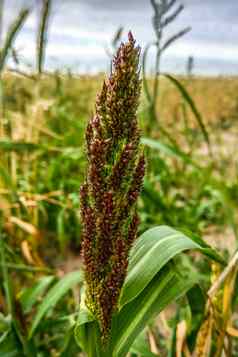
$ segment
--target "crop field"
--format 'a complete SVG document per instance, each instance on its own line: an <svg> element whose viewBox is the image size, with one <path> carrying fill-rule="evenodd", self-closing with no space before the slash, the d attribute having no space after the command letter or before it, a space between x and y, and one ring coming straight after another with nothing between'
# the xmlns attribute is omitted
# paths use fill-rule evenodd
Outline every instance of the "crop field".
<svg viewBox="0 0 238 357"><path fill-rule="evenodd" d="M124 43L115 41L114 61L110 73L88 74L79 75L69 72L48 72L43 69L45 25L51 1L43 1L42 21L39 31L38 69L31 73L9 68L6 63L9 48L28 12L23 11L15 23L0 54L0 332L0 357L75 357L79 356L100 357L209 357L238 356L238 160L237 149L238 127L238 76L203 77L191 74L183 75L162 74L156 66L158 75L148 75L145 70L146 52L138 50L136 41L130 31Z"/></svg>

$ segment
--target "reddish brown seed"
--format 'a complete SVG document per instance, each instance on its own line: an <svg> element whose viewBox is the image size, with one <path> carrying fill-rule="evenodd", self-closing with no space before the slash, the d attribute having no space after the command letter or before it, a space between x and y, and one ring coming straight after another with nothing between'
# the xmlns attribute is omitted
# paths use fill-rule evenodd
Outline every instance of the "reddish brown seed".
<svg viewBox="0 0 238 357"><path fill-rule="evenodd" d="M128 43L122 43L113 61L113 70L109 77L103 84L101 92L97 97L95 106L96 112L89 122L86 132L87 153L88 163L86 182L82 187L80 192L81 204L81 214L83 227L82 246L82 254L85 268L86 290L86 302L88 307L97 317L99 321L103 340L106 341L110 330L112 315L116 311L120 293L127 271L129 251L131 246L137 235L138 218L135 204L140 191L144 174L145 164L139 143L140 137L136 115L141 85L139 77L139 57L140 49L135 46L135 41L131 33L128 33Z"/></svg>

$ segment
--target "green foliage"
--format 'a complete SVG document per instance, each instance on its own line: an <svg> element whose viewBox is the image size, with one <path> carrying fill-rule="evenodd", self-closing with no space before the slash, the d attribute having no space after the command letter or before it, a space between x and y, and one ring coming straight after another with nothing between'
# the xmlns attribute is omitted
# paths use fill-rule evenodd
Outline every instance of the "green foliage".
<svg viewBox="0 0 238 357"><path fill-rule="evenodd" d="M15 20L10 27L7 33L6 39L2 49L1 48L0 57L0 73L3 71L7 58L12 47L16 36L20 30L26 19L29 13L29 9L23 9Z"/></svg>
<svg viewBox="0 0 238 357"><path fill-rule="evenodd" d="M208 149L211 150L210 143L209 135L201 115L196 107L196 106L193 100L185 88L177 79L170 75L166 74L165 77L169 79L178 89L186 103L187 103L192 111L197 122L203 134L205 140L208 146Z"/></svg>
<svg viewBox="0 0 238 357"><path fill-rule="evenodd" d="M183 234L167 226L159 226L151 229L142 234L140 238L136 242L131 252L131 258L125 283L122 291L122 295L120 301L120 305L121 307L128 303L140 293L167 262L176 255L186 250L192 249L199 250L204 253L221 261L221 258L201 241L197 242Z"/></svg>
<svg viewBox="0 0 238 357"><path fill-rule="evenodd" d="M21 292L20 300L22 307L23 313L26 314L30 312L33 306L37 301L40 296L43 295L45 291L53 281L55 277L53 276L46 276L44 277L39 279L31 288L27 288Z"/></svg>
<svg viewBox="0 0 238 357"><path fill-rule="evenodd" d="M144 332L142 332L136 339L132 346L130 350L131 353L136 353L134 354L142 355L145 357L154 357L157 355L150 351L150 347L147 340Z"/></svg>
<svg viewBox="0 0 238 357"><path fill-rule="evenodd" d="M156 315L170 303L174 301L187 292L194 285L198 278L192 271L183 276L183 266L174 266L171 262L173 258L186 249L194 249L199 250L204 254L221 262L221 258L201 240L196 241L168 227L161 226L150 230L144 233L136 242L131 252L127 277L122 290L119 306L119 310L114 316L109 344L103 352L103 346L100 346L100 335L96 319L83 305L81 309L75 331L75 335L78 342L81 347L86 350L89 356L113 356L118 357L126 355L136 338L141 333L152 317ZM90 346L94 346L92 351Z"/></svg>
<svg viewBox="0 0 238 357"><path fill-rule="evenodd" d="M56 354L62 357L75 356L88 350L89 356L125 356L126 352L134 356L153 356L147 334L148 325L153 329L158 350L161 355L175 356L180 325L185 320L186 332L184 344L192 355L197 345L199 333L209 317L207 292L222 272L225 262L216 252L198 238L202 236L220 248L223 257L229 260L237 246L237 205L238 191L235 153L224 152L230 150L232 139L237 130L236 79L202 79L165 76L158 76L155 82L145 75L149 50L158 43L151 43L144 49L143 68L144 97L139 109L143 137L141 141L146 148L147 170L143 191L138 203L141 236L131 252L129 270L120 299L119 310L114 314L110 345L107 351L101 346L98 323L83 304L83 279L80 260L81 226L79 215L79 189L84 179L85 168L87 163L83 147L86 122L92 113L95 95L102 82L102 75L94 77L57 73L41 76L3 73L1 82L0 161L0 213L1 217L0 266L1 289L0 294L0 356L35 356L46 357ZM219 332L220 321L225 326L228 315L228 326L237 330L237 298L238 284L237 273L235 269L219 289L212 303L220 314L212 335L212 348L223 342L221 333L226 331L226 338L231 348L230 356L237 356L236 338L223 328ZM23 10L9 31L0 56L1 69L5 68L7 60L13 49L13 43L28 15L28 10ZM38 71L43 72L45 42L48 18L41 27L41 55L38 51ZM160 44L162 51L187 31L182 31ZM206 96L207 87L213 93L222 89L222 99L218 104L214 95ZM229 305L230 315L226 312L227 296L233 298ZM121 27L114 38L116 45L121 35ZM204 143L208 145L214 156L208 156ZM160 95L155 111L154 93ZM175 228L164 227L150 228L159 225L167 225ZM179 6L174 18L181 12ZM174 19L168 15L168 24Z"/></svg>
<svg viewBox="0 0 238 357"><path fill-rule="evenodd" d="M142 143L152 149L158 150L159 151L169 156L171 156L182 160L187 164L193 165L195 168L199 168L199 166L192 160L190 156L182 151L177 147L164 143L158 139L156 140L148 138L142 138Z"/></svg>
<svg viewBox="0 0 238 357"><path fill-rule="evenodd" d="M47 39L47 33L51 7L51 0L42 0L42 4L41 17L38 31L37 52L37 67L38 73L42 73L44 61L45 51Z"/></svg>
<svg viewBox="0 0 238 357"><path fill-rule="evenodd" d="M73 288L74 285L79 284L83 281L82 273L77 271L75 272L69 273L69 274L65 276L49 290L43 302L39 305L35 316L32 322L32 323L29 334L29 338L33 338L32 337L43 317L48 311L48 310L53 308L56 304L62 297L62 296L66 294L68 290Z"/></svg>
<svg viewBox="0 0 238 357"><path fill-rule="evenodd" d="M98 81L91 79L85 84L84 79L80 79L75 93L83 92L79 98L69 90L69 79L63 77L60 91L53 92L53 78L46 84L43 78L39 84L47 97L54 95L55 100L44 113L45 127L52 135L41 133L38 141L15 140L5 137L0 140L2 157L0 175L1 187L10 192L2 196L14 205L20 204L19 209L12 208L11 215L16 215L25 221L33 223L44 235L44 245L34 248L44 259L48 267L53 267L63 261L69 252L75 252L78 256L81 233L81 227L78 215L79 203L78 191L82 181L86 163L83 147L85 125L94 95L98 87ZM190 154L187 147L173 143L164 136L159 137L143 137L142 142L146 146L147 163L147 174L142 194L138 206L141 222L139 229L142 233L152 226L166 224L176 228L202 235L212 226L222 232L228 225L236 231L235 213L237 208L237 184L232 178L224 180L219 170L210 159L201 161L196 151L200 144L199 140L194 142L194 153ZM5 245L5 263L1 265L6 267L12 282L11 286L13 305L20 304L27 327L25 332L14 326L13 321L18 320L19 316L15 314L10 323L7 334L1 333L3 351L13 351L36 350L46 357L52 348L61 352L62 356L77 355L81 348L74 343L74 330L76 319L77 304L72 301L72 295L69 291L61 296L54 307L45 310L38 323L29 346L28 334L39 307L48 299L47 290L55 285L53 272L46 268L24 264L21 251L16 246L16 239L18 246L26 236L31 247L36 240L17 228L12 231L6 231L4 223ZM186 305L191 311L191 325L186 340L191 351L194 347L204 314L204 301L192 296L191 286L199 280L204 291L209 287L210 271L209 262L196 258L195 262L190 260L188 265L175 259L160 270L142 292L135 298L122 307L117 322L127 332L114 340L118 350L123 356L123 351L131 348L136 353L133 342L147 321L153 322L153 317L170 302L174 302L180 292L182 296L187 292L188 301ZM7 81L5 93L8 111L8 128L14 123L11 114L17 110L22 110L21 97L27 110L34 100L24 96L23 89L15 89ZM27 198L28 193L45 197L42 201L35 201L38 221L22 203L22 195ZM18 160L17 179L13 176L9 163L14 157ZM169 351L171 341L160 335L163 351ZM192 271L195 280L184 279L178 275L178 271L184 274ZM5 224L10 214L1 208ZM48 193L60 191L59 195L47 197ZM24 286L19 286L18 279L24 279ZM97 331L97 324L90 322L90 326ZM166 285L159 288L157 278ZM176 331L177 324L173 321L170 326ZM4 319L9 319L8 311L4 311ZM20 97L15 101L11 101L9 96ZM194 247L200 242L189 241ZM149 298L153 291L155 300ZM143 111L141 120L146 121ZM177 299L177 310L181 304ZM23 162L28 162L28 167L24 166ZM140 277L144 279L144 273L140 273ZM23 111L22 116L30 115ZM151 266L147 263L145 271ZM86 101L87 95L91 101ZM194 237L189 232L188 237ZM27 82L26 88L31 85Z"/></svg>

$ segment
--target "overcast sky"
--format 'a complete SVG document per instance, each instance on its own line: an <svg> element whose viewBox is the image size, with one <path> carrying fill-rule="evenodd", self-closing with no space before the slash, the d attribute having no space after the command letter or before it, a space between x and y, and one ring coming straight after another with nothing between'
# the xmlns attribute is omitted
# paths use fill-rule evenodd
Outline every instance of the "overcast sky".
<svg viewBox="0 0 238 357"><path fill-rule="evenodd" d="M82 72L104 70L108 67L108 59L105 50L118 27L123 25L125 34L131 29L142 49L148 41L155 39L151 21L153 13L150 0L54 0L53 5L46 56L46 67L57 69L69 67ZM181 3L185 5L185 9L173 25L168 27L167 36L185 27L191 26L192 30L170 48L164 56L162 63L162 70L182 73L185 69L188 56L193 56L195 60L195 72L201 74L238 74L238 0L178 0L178 4ZM4 15L4 30L10 24L22 6L31 6L32 12L17 39L15 46L25 61L34 64L36 28L39 21L40 6L41 0L5 0ZM152 65L153 55L151 53L149 67Z"/></svg>

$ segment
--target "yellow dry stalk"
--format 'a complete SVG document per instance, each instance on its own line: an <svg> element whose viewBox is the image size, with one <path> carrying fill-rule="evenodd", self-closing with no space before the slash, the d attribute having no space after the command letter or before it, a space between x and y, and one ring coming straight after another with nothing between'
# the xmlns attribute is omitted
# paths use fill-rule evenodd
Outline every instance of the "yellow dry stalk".
<svg viewBox="0 0 238 357"><path fill-rule="evenodd" d="M238 338L238 330L232 326L228 326L227 329L227 331L226 331L229 336Z"/></svg>
<svg viewBox="0 0 238 357"><path fill-rule="evenodd" d="M229 351L231 344L229 340L229 335L228 331L232 314L232 309L231 309L235 283L238 269L236 265L232 265L232 269L228 273L223 281L224 285L220 284L213 294L209 293L209 298L206 310L207 312L206 317L201 327L197 337L195 352L194 357L207 357L210 355L211 341L214 340L214 344L216 347L214 357L221 357L224 352L227 356L231 355ZM220 280L224 272L221 274L220 266L214 262L212 265L212 275L211 280L212 286L217 285L217 281Z"/></svg>
<svg viewBox="0 0 238 357"><path fill-rule="evenodd" d="M211 347L212 338L215 330L220 330L219 328L221 320L222 293L220 289L217 294L211 299L209 298L207 302L205 318L201 326L197 336L196 345L194 355L196 357L208 357L210 353ZM216 281L220 274L221 270L219 264L213 262L211 265L211 272L212 270L211 279L211 286Z"/></svg>
<svg viewBox="0 0 238 357"><path fill-rule="evenodd" d="M195 349L194 353L194 357L208 357L211 349L212 334L214 322L212 311L209 305L208 312L204 321L201 326L197 336Z"/></svg>
<svg viewBox="0 0 238 357"><path fill-rule="evenodd" d="M11 133L9 140L15 142L40 143L42 134L50 136L52 132L45 130L47 117L46 114L47 110L52 106L53 102L52 100L36 99L33 104L26 105L26 116L19 112L15 112L9 111L8 115L9 117L9 124L11 127ZM36 174L36 169L37 161L32 159L34 154L31 152L25 152L20 154L13 152L5 153L4 156L9 164L3 164L4 168L8 171L11 178L11 182L16 186L18 181L18 171L22 172L25 176L31 175L31 181L33 182L37 179ZM27 205L25 201L22 197L18 198L27 210L30 217L30 223L37 227L39 223L39 207L36 200L31 205ZM8 138L7 132L4 132L4 138ZM21 213L19 217L21 219Z"/></svg>
<svg viewBox="0 0 238 357"><path fill-rule="evenodd" d="M187 328L187 324L185 320L183 320L178 323L176 331L176 357L182 357L183 354L187 355L188 355L187 350L186 354L184 353L185 351L186 344Z"/></svg>
<svg viewBox="0 0 238 357"><path fill-rule="evenodd" d="M213 311L214 323L214 328L218 330L219 332L222 328L222 304L223 294L223 290L222 288L217 291L217 293L211 298L210 303L210 307ZM217 282L218 277L219 277L221 272L221 268L220 264L213 262L211 265L212 274L211 277L211 284L212 286L216 280Z"/></svg>
<svg viewBox="0 0 238 357"><path fill-rule="evenodd" d="M223 291L222 308L221 320L219 332L217 336L216 343L217 348L216 349L216 353L214 357L221 357L224 349L224 351L229 350L230 343L229 339L229 335L227 332L231 318L232 314L232 307L231 309L234 290L236 277L238 269L237 267L233 267L235 268L229 273L225 282ZM226 337L227 339L227 346L225 345L226 341ZM229 352L225 353L229 356L230 354Z"/></svg>
<svg viewBox="0 0 238 357"><path fill-rule="evenodd" d="M148 328L148 330L147 335L150 347L150 351L156 355L159 355L159 350L157 344L155 335L152 329L150 328Z"/></svg>

